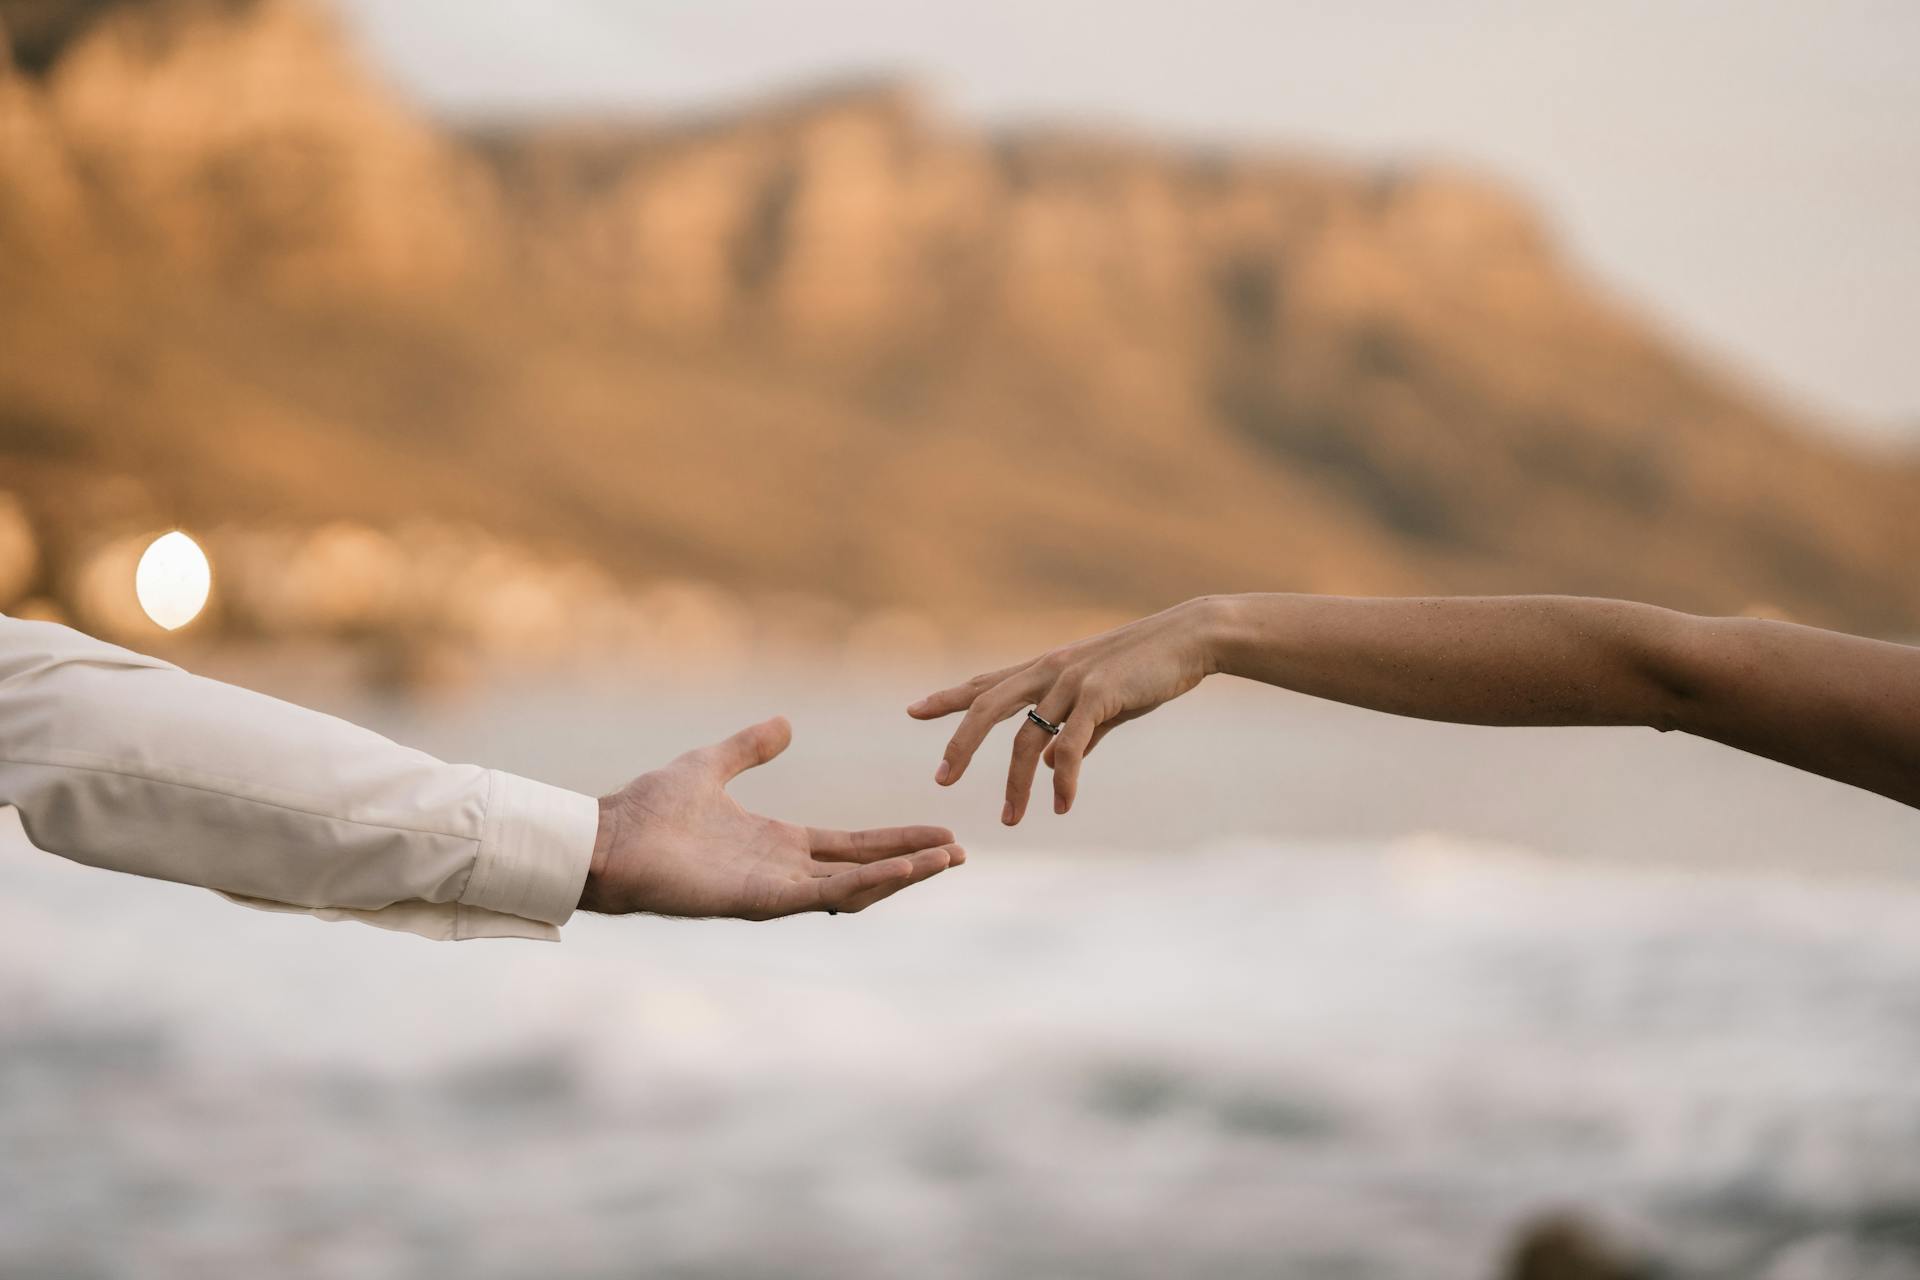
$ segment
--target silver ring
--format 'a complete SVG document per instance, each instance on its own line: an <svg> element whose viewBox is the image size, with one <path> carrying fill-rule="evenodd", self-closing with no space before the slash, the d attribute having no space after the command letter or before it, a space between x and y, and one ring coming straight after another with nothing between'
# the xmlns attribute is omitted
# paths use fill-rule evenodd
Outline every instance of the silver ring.
<svg viewBox="0 0 1920 1280"><path fill-rule="evenodd" d="M1040 728L1050 736L1058 737L1062 730L1062 725L1054 723L1039 715L1036 708L1029 708L1026 713L1027 719L1033 724Z"/></svg>

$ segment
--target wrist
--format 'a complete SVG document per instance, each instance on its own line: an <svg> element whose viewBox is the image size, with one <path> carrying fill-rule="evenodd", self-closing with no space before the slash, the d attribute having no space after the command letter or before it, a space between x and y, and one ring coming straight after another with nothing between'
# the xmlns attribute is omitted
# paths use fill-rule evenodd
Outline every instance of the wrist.
<svg viewBox="0 0 1920 1280"><path fill-rule="evenodd" d="M1240 674L1240 659L1245 650L1250 597L1242 595L1211 595L1193 599L1187 603L1203 674Z"/></svg>
<svg viewBox="0 0 1920 1280"><path fill-rule="evenodd" d="M603 900L606 877L620 822L620 806L617 794L601 797L598 802L599 819L588 872L579 905L581 910L606 910Z"/></svg>

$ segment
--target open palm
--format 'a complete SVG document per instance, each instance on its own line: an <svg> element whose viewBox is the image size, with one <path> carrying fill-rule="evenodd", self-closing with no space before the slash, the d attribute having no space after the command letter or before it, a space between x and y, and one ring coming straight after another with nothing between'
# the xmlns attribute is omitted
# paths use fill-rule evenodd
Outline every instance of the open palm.
<svg viewBox="0 0 1920 1280"><path fill-rule="evenodd" d="M950 830L929 825L849 831L805 827L749 813L728 795L724 785L743 771L775 759L791 741L791 728L781 717L745 729L719 743L687 752L662 768L642 775L601 801L601 826L582 907L592 911L765 920L808 911L854 912L966 860Z"/></svg>

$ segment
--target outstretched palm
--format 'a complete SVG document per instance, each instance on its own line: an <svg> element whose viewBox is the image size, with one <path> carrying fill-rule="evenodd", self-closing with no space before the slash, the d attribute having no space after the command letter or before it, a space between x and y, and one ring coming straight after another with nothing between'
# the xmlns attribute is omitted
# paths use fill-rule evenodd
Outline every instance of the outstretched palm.
<svg viewBox="0 0 1920 1280"><path fill-rule="evenodd" d="M744 770L771 761L788 746L792 733L785 719L777 718L744 730L719 743L683 754L661 769L644 774L601 801L601 830L581 907L593 911L764 920L814 910L854 912L964 861L965 855L945 828L920 826L847 832L805 827L748 813L725 792L725 784Z"/></svg>

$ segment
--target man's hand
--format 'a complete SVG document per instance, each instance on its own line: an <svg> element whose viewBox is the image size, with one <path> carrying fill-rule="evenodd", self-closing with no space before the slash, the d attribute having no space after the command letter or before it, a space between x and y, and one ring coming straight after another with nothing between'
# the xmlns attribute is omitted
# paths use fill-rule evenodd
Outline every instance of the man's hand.
<svg viewBox="0 0 1920 1280"><path fill-rule="evenodd" d="M591 911L765 920L808 911L854 912L966 860L951 831L930 825L849 832L803 827L750 814L724 792L726 783L745 770L771 761L789 745L792 729L782 717L743 730L720 743L688 752L662 768L642 775L600 802L600 827L580 908Z"/></svg>

